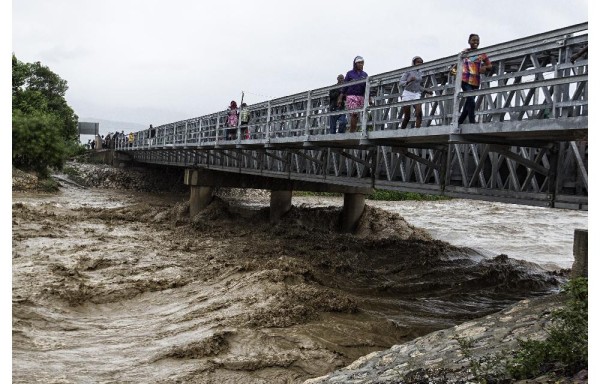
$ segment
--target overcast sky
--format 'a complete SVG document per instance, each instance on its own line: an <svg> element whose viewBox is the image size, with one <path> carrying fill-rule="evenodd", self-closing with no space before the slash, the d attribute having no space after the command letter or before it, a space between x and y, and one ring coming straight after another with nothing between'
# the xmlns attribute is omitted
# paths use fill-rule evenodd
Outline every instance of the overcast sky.
<svg viewBox="0 0 600 384"><path fill-rule="evenodd" d="M588 21L588 0L519 0L472 2L458 9L457 2L443 0L401 1L342 1L306 0L288 5L282 1L255 0L251 1L121 0L12 0L12 50L23 63L39 61L68 82L67 100L80 118L94 118L157 125L212 113L226 108L232 99L239 101L243 90L248 104L333 84L337 74L349 71L354 56L361 55L365 58L365 71L372 75L407 66L413 56L420 55L427 61L455 54L467 46L467 38L470 33L480 33L482 47Z"/></svg>

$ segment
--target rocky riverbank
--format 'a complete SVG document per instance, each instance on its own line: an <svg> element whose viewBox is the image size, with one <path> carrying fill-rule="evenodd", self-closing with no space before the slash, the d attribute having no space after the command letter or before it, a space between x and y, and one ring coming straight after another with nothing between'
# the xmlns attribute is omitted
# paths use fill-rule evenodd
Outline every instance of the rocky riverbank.
<svg viewBox="0 0 600 384"><path fill-rule="evenodd" d="M431 238L425 231L408 225L399 215L368 207L354 236L335 233L339 208L294 207L279 225L268 225L266 209L249 210L220 199L191 220L184 190L180 193L183 200L174 204L146 195L111 193L112 206L97 188L124 188L135 191L176 191L182 183L165 169L125 171L111 167L74 163L56 180L69 179L81 187L65 184L68 197L40 201L25 199L13 204L13 370L19 383L33 380L70 382L93 381L114 382L149 381L153 382L230 383L413 383L477 382L487 371L472 369L477 366L489 370L486 358L514 346L517 338L543 337L551 309L561 306L562 298L555 293L566 272L549 273L533 264L499 255L491 259ZM255 191L244 199L267 198L269 192ZM240 196L244 191L220 190L220 196ZM581 375L562 382L585 382Z"/></svg>
<svg viewBox="0 0 600 384"><path fill-rule="evenodd" d="M446 329L434 332L384 351L374 352L361 358L344 368L322 377L307 380L304 384L331 384L420 383L506 383L513 382L504 375L503 366L511 352L519 348L519 340L544 340L547 336L552 312L564 307L565 297L562 293L524 300L499 312ZM557 377L553 375L545 375L534 379L519 381L519 383L587 383L587 370L583 370L572 377Z"/></svg>

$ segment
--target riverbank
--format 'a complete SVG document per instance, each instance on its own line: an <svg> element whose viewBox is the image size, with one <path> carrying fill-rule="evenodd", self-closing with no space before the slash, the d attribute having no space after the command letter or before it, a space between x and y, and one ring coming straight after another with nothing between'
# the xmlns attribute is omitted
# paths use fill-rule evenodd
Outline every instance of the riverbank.
<svg viewBox="0 0 600 384"><path fill-rule="evenodd" d="M191 220L185 194L145 194L137 185L127 191L82 187L66 186L55 196L39 198L13 193L13 361L15 382L44 380L121 382L147 380L154 382L192 382L297 383L332 372L372 352L394 366L404 364L381 351L398 344L415 343L434 332L490 315L524 298L556 292L565 272L549 272L530 263L499 256L490 257L434 239L425 231L412 226L396 214L368 207L354 236L335 233L339 207L294 207L279 225L269 225L265 208L249 208L223 196ZM117 187L124 176L110 169L86 165L92 174L104 175L94 179ZM440 346L454 348L452 340L439 337L427 341L432 361ZM351 368L372 370L371 381L383 373L372 369L372 356ZM493 340L485 334L498 328L496 322L475 337ZM506 320L515 330L522 317ZM402 378L399 370L388 382ZM136 178L140 184L151 177Z"/></svg>
<svg viewBox="0 0 600 384"><path fill-rule="evenodd" d="M322 377L307 380L304 384L405 383L484 383L513 382L505 377L504 365L512 352L520 348L518 340L545 340L552 325L551 314L565 306L565 296L561 294L553 294L542 297L524 300L496 313L446 329L434 332L383 351L375 352L361 358L344 368ZM549 374L515 383L587 383L587 370L582 370L573 376L561 377Z"/></svg>

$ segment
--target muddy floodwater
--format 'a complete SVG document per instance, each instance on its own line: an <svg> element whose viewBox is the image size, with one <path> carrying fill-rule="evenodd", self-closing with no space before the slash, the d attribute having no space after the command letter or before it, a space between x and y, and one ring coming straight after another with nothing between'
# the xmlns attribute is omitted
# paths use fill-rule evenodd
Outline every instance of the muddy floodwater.
<svg viewBox="0 0 600 384"><path fill-rule="evenodd" d="M435 202L367 202L367 207L354 236L335 232L342 198L293 198L294 207L278 225L268 224L268 198L218 198L204 211L190 220L186 196L66 187L57 195L13 193L13 294L13 383L299 383L342 367L361 356L496 311L523 298L555 291L566 275L558 269L571 267L573 228L587 228L587 213L458 200Z"/></svg>

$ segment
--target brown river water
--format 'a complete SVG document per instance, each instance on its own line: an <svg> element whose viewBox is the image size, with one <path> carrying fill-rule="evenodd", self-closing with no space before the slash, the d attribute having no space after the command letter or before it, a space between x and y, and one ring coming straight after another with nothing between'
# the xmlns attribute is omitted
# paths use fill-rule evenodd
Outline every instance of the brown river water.
<svg viewBox="0 0 600 384"><path fill-rule="evenodd" d="M268 224L268 198L219 198L191 221L185 195L65 187L56 195L13 193L12 236L12 351L13 383L299 383L344 366L361 356L498 310L522 298L556 291L572 261L572 234L574 228L587 228L587 213L458 200L435 202L369 202L355 235L335 232L342 198L294 198L292 211L277 226Z"/></svg>

